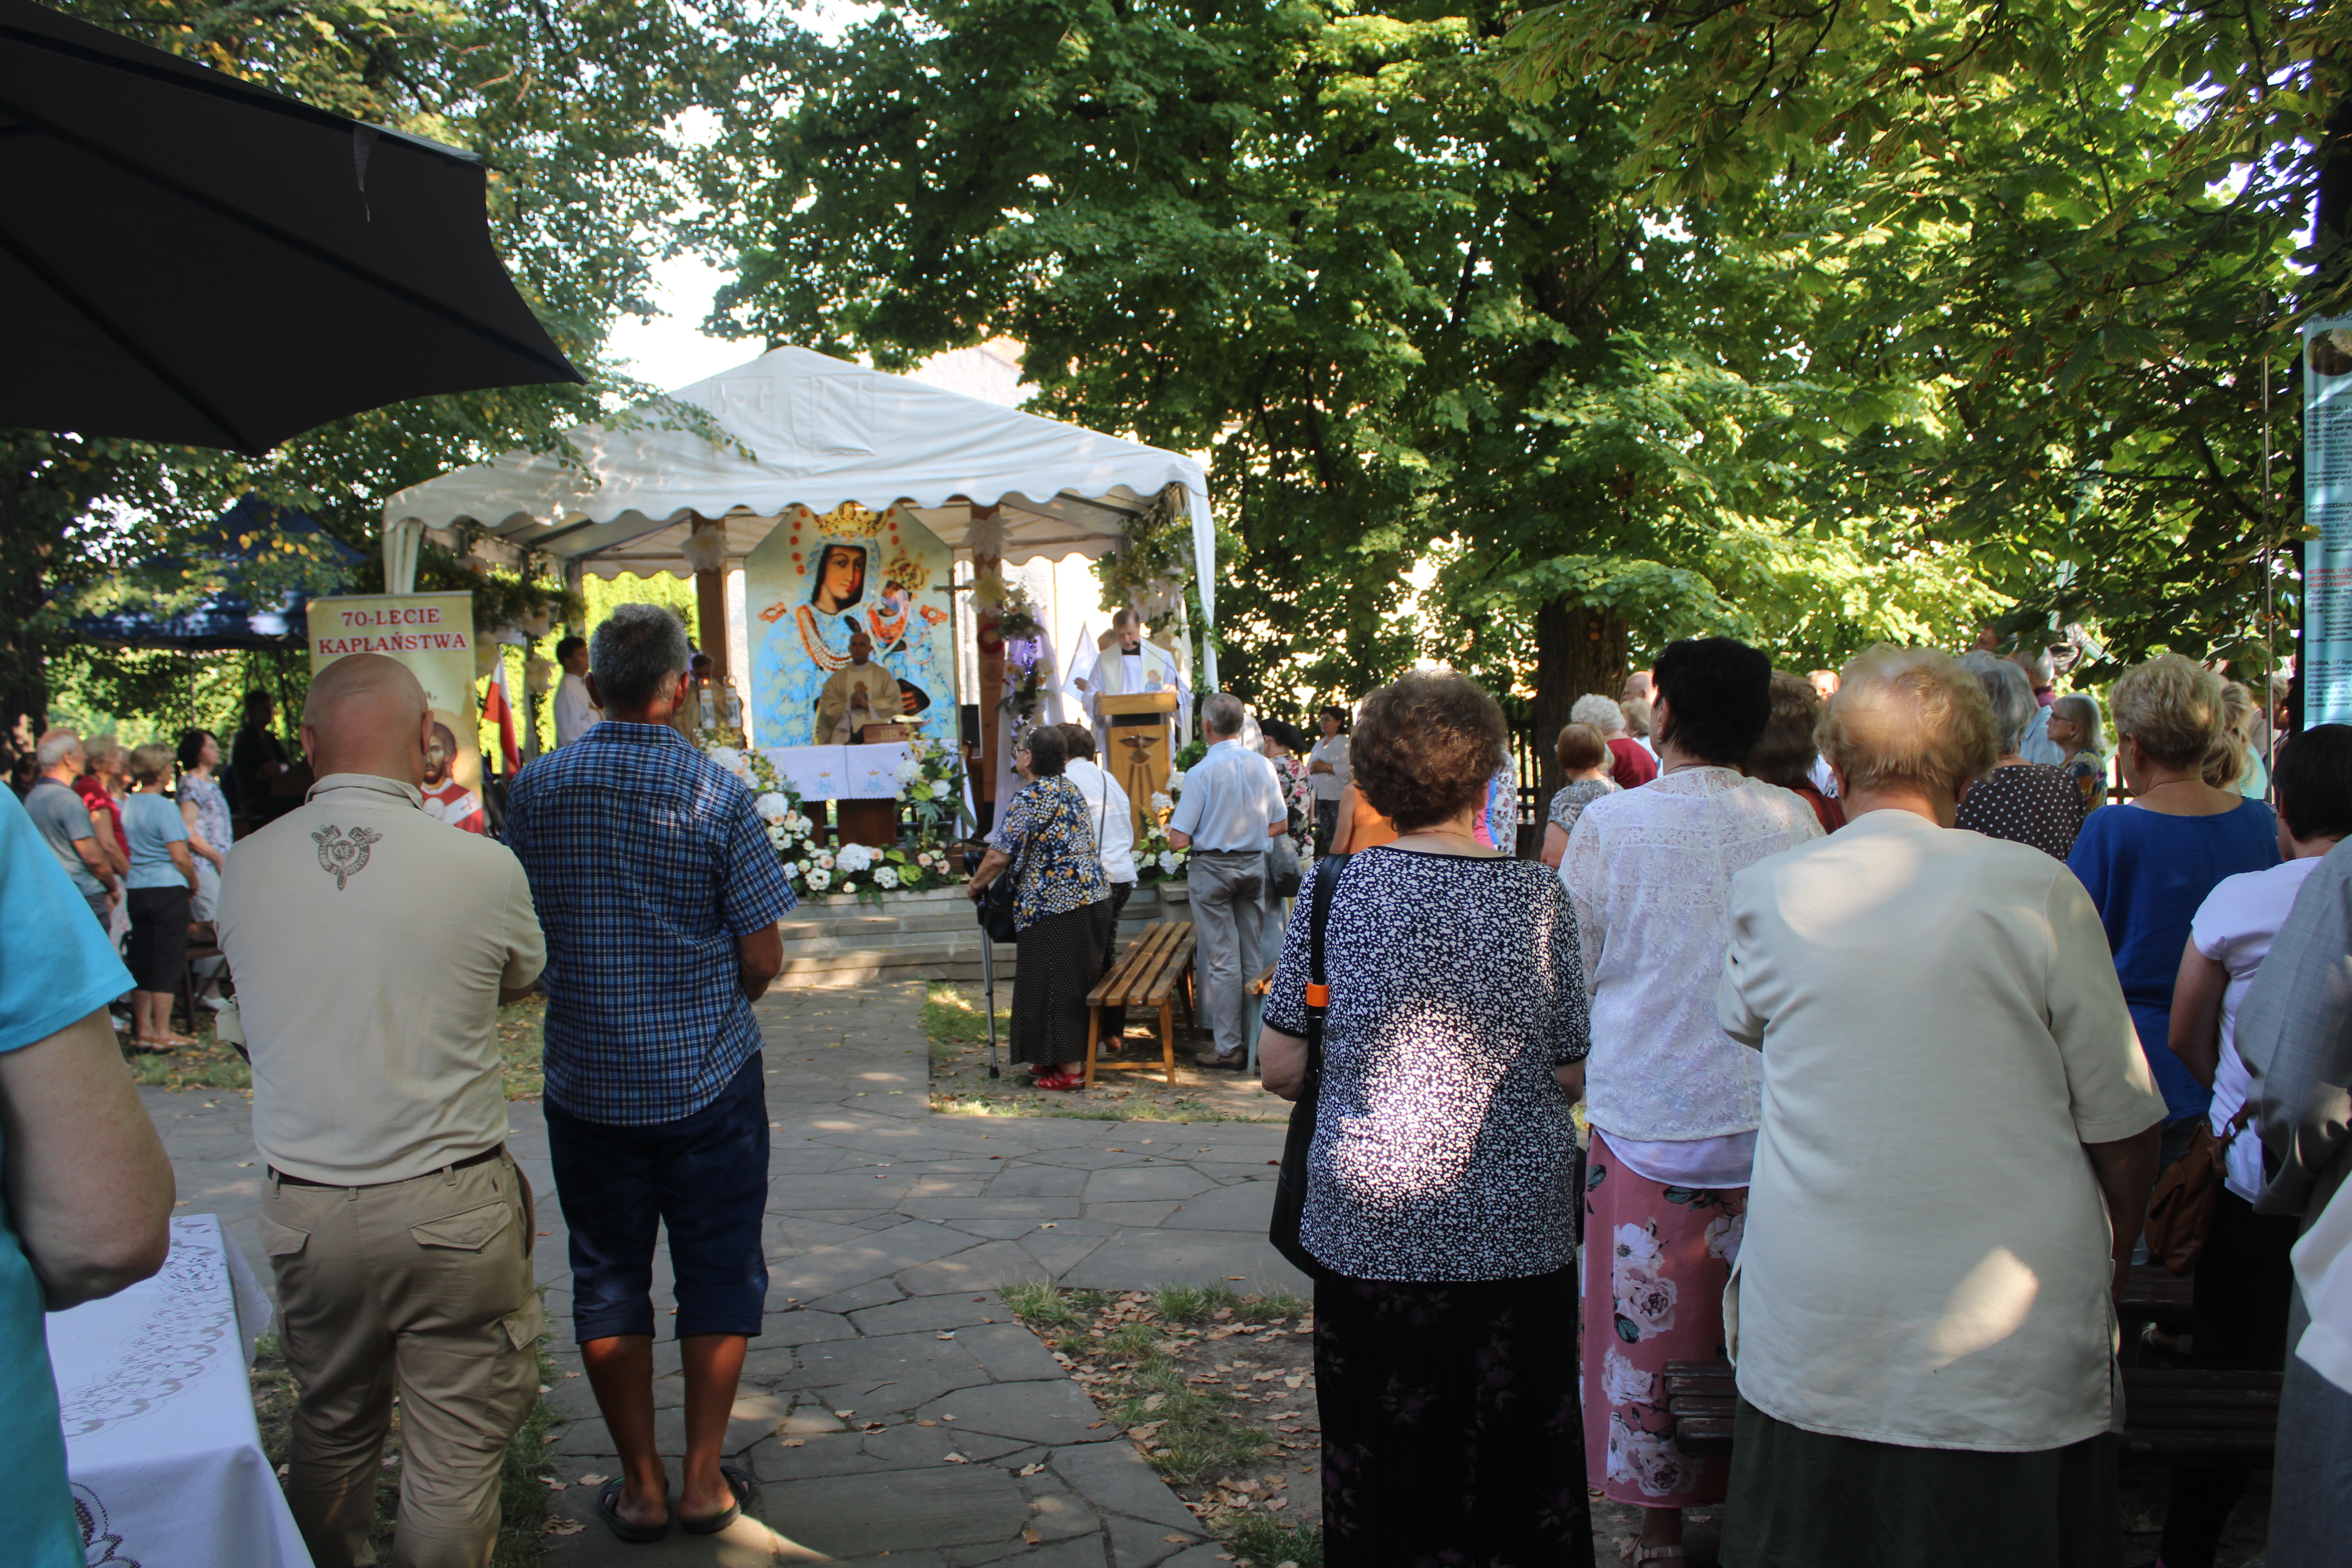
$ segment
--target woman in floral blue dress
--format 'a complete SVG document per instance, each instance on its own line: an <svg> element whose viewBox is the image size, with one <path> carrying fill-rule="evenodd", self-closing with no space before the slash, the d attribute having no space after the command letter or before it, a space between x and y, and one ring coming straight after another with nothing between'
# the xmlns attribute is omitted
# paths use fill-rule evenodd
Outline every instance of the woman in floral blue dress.
<svg viewBox="0 0 2352 1568"><path fill-rule="evenodd" d="M1091 811L1079 788L1064 775L1068 744L1055 726L1042 726L1017 742L1013 763L1025 785L1013 795L966 890L976 901L999 875L1014 875L1018 959L1012 1016L1012 1058L1031 1065L1037 1088L1055 1090L1083 1089L1087 1013L1086 995L1101 976L1101 959L1108 945L1113 920L1110 886L1103 874Z"/></svg>

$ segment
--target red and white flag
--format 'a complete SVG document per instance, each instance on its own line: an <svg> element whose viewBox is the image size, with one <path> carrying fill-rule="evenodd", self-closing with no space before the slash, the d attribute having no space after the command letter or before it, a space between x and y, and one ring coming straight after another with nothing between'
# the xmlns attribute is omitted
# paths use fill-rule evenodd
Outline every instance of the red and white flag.
<svg viewBox="0 0 2352 1568"><path fill-rule="evenodd" d="M483 704L483 721L497 725L503 773L510 779L520 771L521 762L515 710L510 699L507 679L507 668L501 648L500 656L494 664Z"/></svg>

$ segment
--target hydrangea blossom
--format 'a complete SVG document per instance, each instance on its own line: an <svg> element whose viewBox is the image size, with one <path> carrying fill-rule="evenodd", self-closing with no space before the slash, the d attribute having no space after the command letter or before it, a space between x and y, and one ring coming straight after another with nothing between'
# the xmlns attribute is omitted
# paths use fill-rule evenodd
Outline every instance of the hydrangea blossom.
<svg viewBox="0 0 2352 1568"><path fill-rule="evenodd" d="M886 889L897 888L900 879L895 868L887 865L883 865L876 868L873 873L873 879L877 886Z"/></svg>
<svg viewBox="0 0 2352 1568"><path fill-rule="evenodd" d="M1158 863L1163 872L1172 876L1183 866L1183 858L1181 854L1171 849L1161 851L1157 858Z"/></svg>
<svg viewBox="0 0 2352 1568"><path fill-rule="evenodd" d="M805 881L811 890L820 892L824 891L830 886L831 877L828 870L821 866L808 870L805 875Z"/></svg>
<svg viewBox="0 0 2352 1568"><path fill-rule="evenodd" d="M781 793L768 792L761 795L754 801L755 813L763 821L773 826L787 824L792 814L788 798Z"/></svg>
<svg viewBox="0 0 2352 1568"><path fill-rule="evenodd" d="M1174 802L1171 795L1164 792L1154 792L1150 798L1150 807L1154 813L1173 811Z"/></svg>
<svg viewBox="0 0 2352 1568"><path fill-rule="evenodd" d="M843 872L853 874L868 869L874 864L875 853L869 847L859 844L843 844L834 860Z"/></svg>

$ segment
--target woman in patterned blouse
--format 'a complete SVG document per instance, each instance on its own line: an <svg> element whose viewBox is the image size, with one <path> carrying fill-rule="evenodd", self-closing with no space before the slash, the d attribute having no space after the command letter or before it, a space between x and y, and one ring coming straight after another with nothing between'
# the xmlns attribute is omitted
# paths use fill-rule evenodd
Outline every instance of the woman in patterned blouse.
<svg viewBox="0 0 2352 1568"><path fill-rule="evenodd" d="M1039 728L1018 742L1013 762L1024 785L1013 797L966 890L975 900L1008 866L1014 876L1018 960L1012 1016L1012 1058L1030 1065L1037 1088L1059 1091L1082 1089L1087 1016L1086 996L1100 977L1113 922L1111 889L1102 870L1092 814L1078 786L1064 776L1068 745L1057 727Z"/></svg>
<svg viewBox="0 0 2352 1568"><path fill-rule="evenodd" d="M1412 1563L1591 1564L1570 1321L1575 1310L1572 1103L1588 1043L1583 974L1570 909L1557 880L1538 863L1502 857L1473 833L1507 741L1500 708L1465 676L1413 673L1366 699L1350 744L1355 786L1400 836L1346 862L1326 917L1326 974L1331 991L1300 1241L1322 1266L1315 1288L1318 1401L1323 1431L1325 1562L1331 1568ZM1259 1056L1265 1087L1289 1100L1306 1091L1309 920L1293 919L1265 1009Z"/></svg>

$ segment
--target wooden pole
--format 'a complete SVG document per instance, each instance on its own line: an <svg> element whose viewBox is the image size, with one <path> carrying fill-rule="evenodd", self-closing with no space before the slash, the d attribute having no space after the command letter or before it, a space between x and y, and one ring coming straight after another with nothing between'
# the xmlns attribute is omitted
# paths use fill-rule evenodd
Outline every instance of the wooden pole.
<svg viewBox="0 0 2352 1568"><path fill-rule="evenodd" d="M1003 694L1005 660L997 609L974 600L974 616L977 655L978 688L974 695L979 714L981 736L979 774L972 792L975 801L993 801L999 750L998 705ZM1002 575L1001 557L982 557L975 551L973 563L975 582ZM985 521L996 516L996 506L973 504L970 510L972 521Z"/></svg>
<svg viewBox="0 0 2352 1568"><path fill-rule="evenodd" d="M723 685L730 675L725 587L726 569L723 558L718 569L694 573L697 601L698 641L700 650L710 657L712 679ZM724 530L724 522L696 516L692 530L696 534Z"/></svg>

